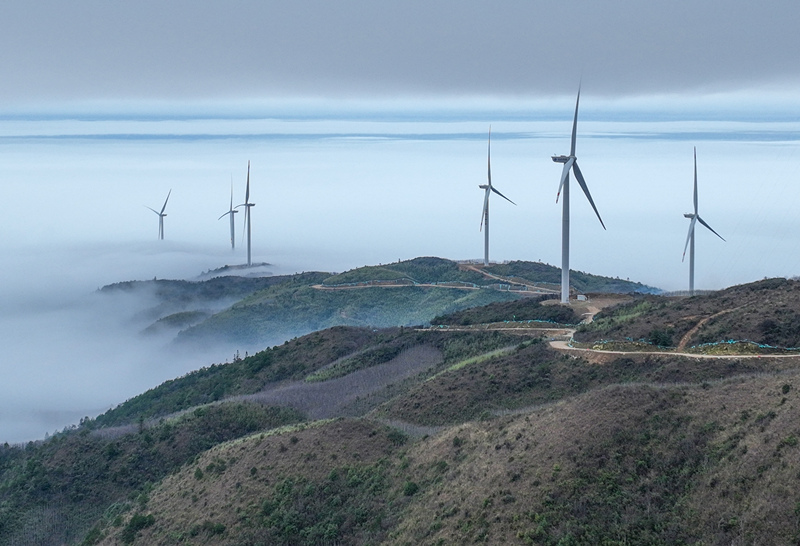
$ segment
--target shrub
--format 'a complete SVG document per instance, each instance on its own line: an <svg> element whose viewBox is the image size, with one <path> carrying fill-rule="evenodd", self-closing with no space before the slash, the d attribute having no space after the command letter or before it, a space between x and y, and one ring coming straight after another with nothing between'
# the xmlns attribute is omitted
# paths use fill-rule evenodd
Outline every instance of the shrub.
<svg viewBox="0 0 800 546"><path fill-rule="evenodd" d="M406 481L403 487L403 494L406 496L412 496L418 492L419 488L418 484L412 481Z"/></svg>
<svg viewBox="0 0 800 546"><path fill-rule="evenodd" d="M155 521L154 515L150 514L146 516L137 513L133 515L126 526L123 530L120 536L121 539L124 544L129 544L133 543L139 531L153 525Z"/></svg>

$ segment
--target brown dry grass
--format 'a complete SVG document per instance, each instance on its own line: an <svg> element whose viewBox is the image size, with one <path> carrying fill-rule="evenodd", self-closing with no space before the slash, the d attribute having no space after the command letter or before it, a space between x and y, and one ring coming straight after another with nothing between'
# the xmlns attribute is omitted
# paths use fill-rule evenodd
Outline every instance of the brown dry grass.
<svg viewBox="0 0 800 546"><path fill-rule="evenodd" d="M647 447L650 469L637 472L634 460L627 478L634 489L621 496L616 517L621 517L619 543L642 543L642 536L658 537L655 543L738 544L780 545L794 543L800 530L797 514L800 452L795 439L800 438L800 398L794 387L784 395L783 384L800 385L798 371L735 379L709 386L656 388L641 385L604 388L519 415L486 422L464 424L418 446L409 454L420 473L442 461L449 463L446 473L410 506L392 537L392 544L461 544L475 542L490 544L553 544L568 532L570 518L580 520L583 512L592 510L592 497L579 490L592 491L596 485L584 482L587 469L597 477L609 472L616 457L624 457L627 442L640 442L649 429L660 430L659 442ZM548 502L565 502L568 511L559 513L563 522L549 521L549 534L528 542L537 525L534 514L548 514ZM656 469L656 462L684 465L690 474L671 483L660 483L662 475ZM652 536L627 524L659 520L663 531ZM650 426L654 417L671 420L660 428ZM626 530L630 537L641 531L639 541L623 538ZM611 528L613 521L593 522ZM579 544L599 543L584 537Z"/></svg>
<svg viewBox="0 0 800 546"><path fill-rule="evenodd" d="M186 544L238 544L238 534L230 533L224 536L200 533L190 538L190 529L207 521L241 531L242 518L257 511L262 499L269 498L276 483L286 476L304 476L311 480L323 479L334 468L348 465L369 463L391 454L396 447L387 434L388 429L382 425L363 420L336 420L287 430L282 433L257 435L220 445L208 451L177 473L167 478L154 490L142 512L157 514L155 525L140 532L135 544L161 545ZM116 533L99 544L122 545ZM202 472L202 479L195 476L198 469ZM224 471L215 470L223 463Z"/></svg>
<svg viewBox="0 0 800 546"><path fill-rule="evenodd" d="M401 449L393 444L385 427L364 420L339 420L274 435L258 435L217 446L166 480L151 494L143 512L156 514L156 525L141 532L136 544L240 544L246 516L254 512L283 476L305 476L310 480L321 480L335 467L373 462L383 458L388 461L396 484L411 481L420 485L419 493L390 505L388 544L553 544L577 532L596 532L600 535L584 535L579 544L599 543L590 538L620 539L629 543L756 544L776 545L794 543L800 530L797 512L800 482L800 370L769 371L766 359L764 371L732 369L733 378L676 384L660 382L605 386L506 416L458 424ZM702 378L704 364L686 360L669 372L668 356L660 356L649 363L655 374L649 379ZM224 535L187 537L188 530L205 521L223 524L227 530ZM720 376L729 363L721 364L707 376ZM226 468L220 472L212 470L222 462ZM194 475L198 468L205 474L201 480Z"/></svg>

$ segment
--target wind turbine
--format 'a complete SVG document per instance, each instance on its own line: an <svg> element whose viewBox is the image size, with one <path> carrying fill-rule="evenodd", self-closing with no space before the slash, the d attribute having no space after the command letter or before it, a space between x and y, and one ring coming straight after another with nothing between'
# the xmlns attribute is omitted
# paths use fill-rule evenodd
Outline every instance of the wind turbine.
<svg viewBox="0 0 800 546"><path fill-rule="evenodd" d="M572 170L580 186L604 229L606 229L594 203L582 174L578 166L575 152L578 108L580 96L580 86L579 86L572 130L570 156L552 156L552 161L565 164L562 171L556 203L563 190L562 213L562 262L561 303L569 303L569 232L570 224L569 201L569 171Z"/></svg>
<svg viewBox="0 0 800 546"><path fill-rule="evenodd" d="M244 220L247 232L247 265L251 266L251 217L250 208L256 205L249 202L249 196L250 192L249 185L250 161L248 161L248 166L247 179L245 203L239 205L235 208L241 207L245 207L245 213Z"/></svg>
<svg viewBox="0 0 800 546"><path fill-rule="evenodd" d="M151 210L159 216L159 239L162 240L164 239L164 217L168 215L164 211L171 193L171 189L170 188L168 195L160 212L155 210L150 207L145 207Z"/></svg>
<svg viewBox="0 0 800 546"><path fill-rule="evenodd" d="M484 265L489 266L489 198L492 191L515 205L515 203L506 197L495 188L492 186L491 177L491 164L490 157L491 135L491 126L489 132L488 157L488 183L484 185L479 185L480 188L485 190L485 196L481 221L481 230L485 224L485 242Z"/></svg>
<svg viewBox="0 0 800 546"><path fill-rule="evenodd" d="M685 217L691 220L683 255L682 262L685 258L687 245L690 251L689 274L689 289L690 295L694 295L694 268L695 246L695 228L696 222L699 222L717 236L724 241L726 240L712 228L699 216L698 209L697 171L696 152L696 146L694 149L694 192L693 196L694 212L690 214L684 214Z"/></svg>
<svg viewBox="0 0 800 546"><path fill-rule="evenodd" d="M231 241L232 249L235 249L235 229L234 214L240 212L234 208L233 203L233 187L232 176L231 178L231 194L230 207L229 211L220 216L217 220L222 219L225 215L230 215L230 227Z"/></svg>

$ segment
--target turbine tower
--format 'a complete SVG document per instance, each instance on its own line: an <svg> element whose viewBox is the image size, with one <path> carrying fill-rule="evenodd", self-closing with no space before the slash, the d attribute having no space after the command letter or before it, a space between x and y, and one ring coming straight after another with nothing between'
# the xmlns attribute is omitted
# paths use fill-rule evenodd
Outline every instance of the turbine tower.
<svg viewBox="0 0 800 546"><path fill-rule="evenodd" d="M481 221L481 228L482 230L485 224L485 242L484 265L489 266L489 198L492 191L515 205L515 203L506 197L495 188L493 186L491 180L491 162L490 157L491 135L491 126L489 132L488 157L488 183L484 185L479 185L480 188L485 190L485 196Z"/></svg>
<svg viewBox="0 0 800 546"><path fill-rule="evenodd" d="M246 193L245 203L239 205L235 208L241 207L245 207L245 214L244 218L247 234L247 265L249 266L252 264L251 259L251 215L250 208L256 205L249 202L249 196L250 192L249 185L250 161L248 162Z"/></svg>
<svg viewBox="0 0 800 546"><path fill-rule="evenodd" d="M712 228L699 216L698 209L697 169L696 154L696 146L694 149L694 191L693 196L694 212L690 214L684 214L685 217L691 220L683 255L682 261L684 261L686 253L687 245L689 248L689 254L690 258L689 263L689 289L690 295L694 296L694 268L695 246L695 228L696 222L699 222L717 236L724 241L726 240Z"/></svg>
<svg viewBox="0 0 800 546"><path fill-rule="evenodd" d="M230 217L230 233L232 249L235 249L235 229L234 214L240 212L234 208L233 203L233 183L231 177L231 194L230 207L229 211L220 216L218 220L223 218L224 216L229 215Z"/></svg>
<svg viewBox="0 0 800 546"><path fill-rule="evenodd" d="M579 86L572 130L570 156L552 156L552 161L565 164L562 171L556 203L563 190L562 213L562 262L561 303L569 303L569 233L570 223L569 200L569 171L572 170L580 186L604 229L606 229L594 203L582 174L577 164L576 151L576 135L578 108L580 96L580 86Z"/></svg>
<svg viewBox="0 0 800 546"><path fill-rule="evenodd" d="M151 210L159 216L159 239L162 240L164 239L164 217L168 215L164 211L171 193L171 189L170 189L167 197L164 203L160 212L155 210L150 207L145 207Z"/></svg>

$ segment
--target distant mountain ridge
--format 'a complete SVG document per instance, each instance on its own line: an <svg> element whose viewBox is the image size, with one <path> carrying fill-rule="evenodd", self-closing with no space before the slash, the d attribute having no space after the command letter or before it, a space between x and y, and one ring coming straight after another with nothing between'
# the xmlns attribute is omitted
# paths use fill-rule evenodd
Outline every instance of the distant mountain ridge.
<svg viewBox="0 0 800 546"><path fill-rule="evenodd" d="M222 276L200 281L135 281L105 286L100 291L106 293L119 291L151 293L157 302L149 311L153 323L148 332L172 332L180 342L197 343L225 342L244 348L256 349L311 332L340 325L381 327L427 325L434 317L495 302L511 301L538 290L545 293L554 291L560 281L560 269L545 264L526 262L474 266L434 257L423 257L395 263L361 267L339 274L311 272L283 276L254 278ZM639 283L574 272L573 281L576 289L583 292L630 292L653 293L659 290ZM345 290L349 287L362 287L366 290Z"/></svg>

